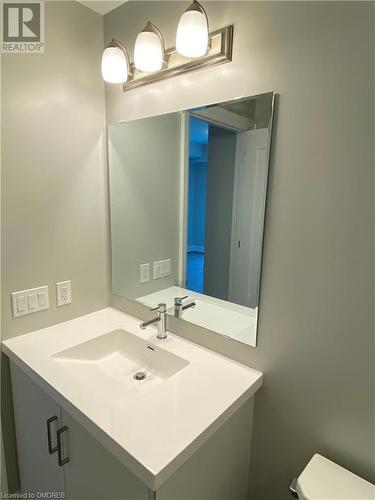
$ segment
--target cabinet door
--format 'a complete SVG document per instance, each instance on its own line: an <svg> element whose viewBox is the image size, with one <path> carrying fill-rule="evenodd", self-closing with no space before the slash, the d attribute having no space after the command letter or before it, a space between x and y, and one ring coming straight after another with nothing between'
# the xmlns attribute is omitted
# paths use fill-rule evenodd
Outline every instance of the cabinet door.
<svg viewBox="0 0 375 500"><path fill-rule="evenodd" d="M11 374L13 401L14 407L17 449L21 489L22 493L36 494L40 492L64 492L64 473L63 468L58 466L57 451L50 454L49 449L56 449L56 431L61 425L60 407L19 368L11 362ZM50 428L50 444L48 436L48 424Z"/></svg>
<svg viewBox="0 0 375 500"><path fill-rule="evenodd" d="M92 500L96 499L117 500L149 500L149 490L142 482L131 473L105 448L90 434L68 414L62 410L62 424L68 429L63 435L64 458L69 458L69 462L65 463L65 483L66 499L71 500Z"/></svg>

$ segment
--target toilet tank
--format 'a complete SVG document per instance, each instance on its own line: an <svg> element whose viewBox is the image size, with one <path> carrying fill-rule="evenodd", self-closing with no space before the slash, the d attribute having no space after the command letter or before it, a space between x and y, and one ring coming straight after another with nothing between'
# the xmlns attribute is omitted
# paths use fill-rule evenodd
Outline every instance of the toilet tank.
<svg viewBox="0 0 375 500"><path fill-rule="evenodd" d="M315 454L299 477L296 482L296 491L300 500L375 500L375 486L319 454Z"/></svg>

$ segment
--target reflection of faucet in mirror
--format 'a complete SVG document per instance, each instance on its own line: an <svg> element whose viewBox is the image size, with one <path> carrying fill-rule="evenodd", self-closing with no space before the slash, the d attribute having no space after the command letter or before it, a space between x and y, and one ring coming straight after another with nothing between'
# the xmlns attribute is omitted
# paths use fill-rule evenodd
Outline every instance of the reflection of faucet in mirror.
<svg viewBox="0 0 375 500"><path fill-rule="evenodd" d="M191 302L185 305L183 305L183 301L188 297L187 295L183 297L175 297L174 302L174 313L175 317L180 318L182 317L182 311L183 311L192 307L195 307L196 303L195 302Z"/></svg>
<svg viewBox="0 0 375 500"><path fill-rule="evenodd" d="M150 320L144 322L140 324L140 329L144 329L151 324L158 323L158 328L157 339L163 339L167 338L166 319L166 303L159 303L157 307L150 309L152 311L158 311L158 316Z"/></svg>

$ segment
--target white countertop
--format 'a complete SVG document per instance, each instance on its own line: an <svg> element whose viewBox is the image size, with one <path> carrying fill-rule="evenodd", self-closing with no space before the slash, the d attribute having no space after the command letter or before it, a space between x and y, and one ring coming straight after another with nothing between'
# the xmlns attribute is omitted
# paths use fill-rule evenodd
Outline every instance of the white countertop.
<svg viewBox="0 0 375 500"><path fill-rule="evenodd" d="M169 314L174 315L174 298L187 296L185 303L192 301L196 301L196 307L183 311L181 319L200 326L215 332L255 347L256 345L257 324L258 308L252 308L233 303L176 286L171 286L136 299L138 301L150 307L155 307L160 303L166 303Z"/></svg>
<svg viewBox="0 0 375 500"><path fill-rule="evenodd" d="M156 340L156 329L152 326L143 331L139 327L140 321L111 307L91 314L8 340L3 342L3 351L71 415L151 489L156 490L169 477L247 400L262 386L262 374L258 372L169 333L166 340ZM136 393L133 397L125 392L123 397L111 398L88 380L78 378L55 359L55 354L118 329L125 330L153 345L187 360L185 367L145 393Z"/></svg>

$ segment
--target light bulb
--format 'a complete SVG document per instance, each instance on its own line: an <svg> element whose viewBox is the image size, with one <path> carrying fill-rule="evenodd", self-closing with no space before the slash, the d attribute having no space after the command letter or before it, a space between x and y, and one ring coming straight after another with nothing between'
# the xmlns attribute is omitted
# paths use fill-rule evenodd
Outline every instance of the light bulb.
<svg viewBox="0 0 375 500"><path fill-rule="evenodd" d="M160 32L150 21L143 30L138 35L136 39L134 53L134 64L137 69L144 72L154 72L159 70L162 68L164 56L164 43Z"/></svg>
<svg viewBox="0 0 375 500"><path fill-rule="evenodd" d="M206 14L202 6L196 1L194 1L183 14L180 19L177 30L176 39L176 49L178 53L186 57L193 58L204 56L207 52L208 46L208 22Z"/></svg>
<svg viewBox="0 0 375 500"><path fill-rule="evenodd" d="M117 84L126 82L128 79L129 68L129 64L124 50L118 46L111 45L103 51L101 68L102 72L102 76L105 81L109 83L113 83Z"/></svg>

